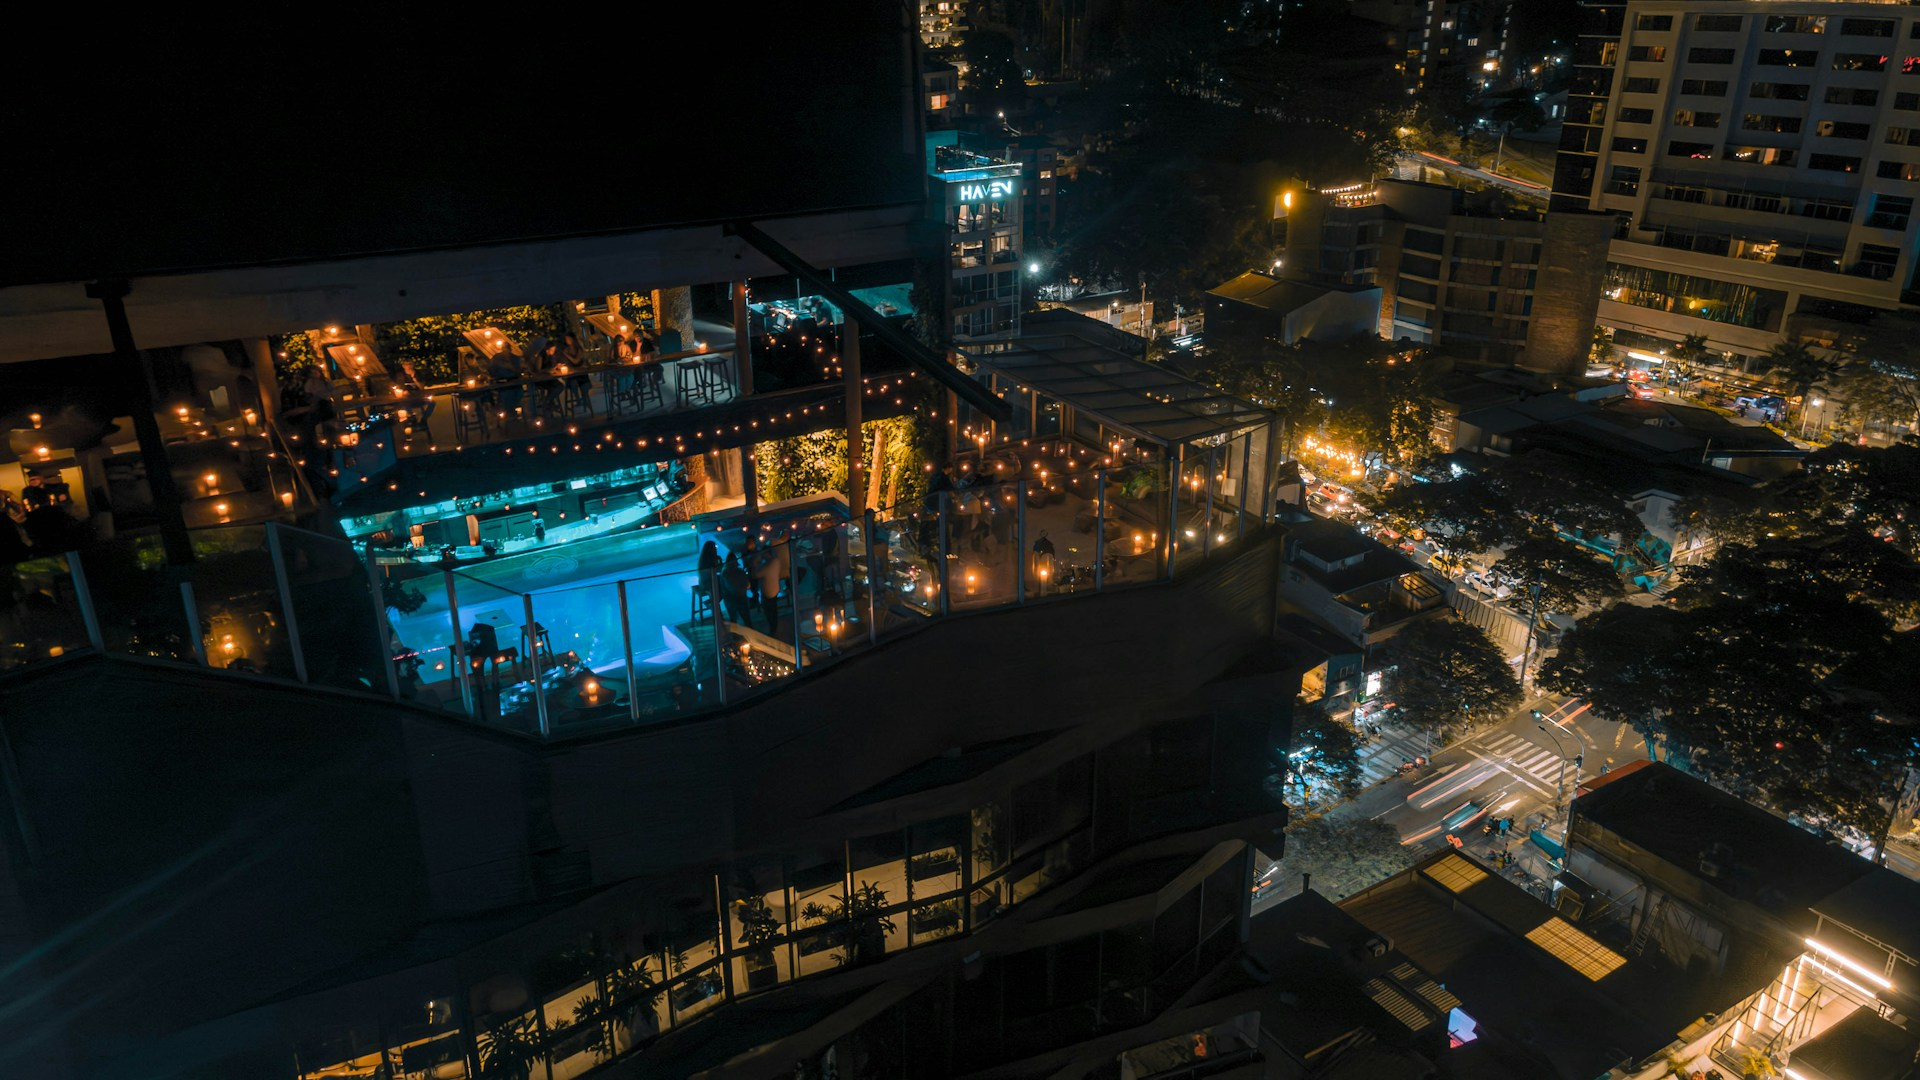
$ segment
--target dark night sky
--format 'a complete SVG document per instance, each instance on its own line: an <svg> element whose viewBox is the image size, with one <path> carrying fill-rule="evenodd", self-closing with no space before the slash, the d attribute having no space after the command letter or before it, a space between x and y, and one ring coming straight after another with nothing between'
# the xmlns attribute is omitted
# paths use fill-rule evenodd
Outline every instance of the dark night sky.
<svg viewBox="0 0 1920 1080"><path fill-rule="evenodd" d="M36 52L26 41L0 79L0 120L9 211L0 221L0 284L597 231L810 207L869 205L918 198L917 155L896 154L906 59L889 35L901 9L885 0L857 0L820 12L783 4L778 20L753 18L754 5L675 6L670 23L635 7L589 21L524 9L502 19L486 9L384 9L375 20L348 25L294 26L275 8L272 16L235 9L213 30L147 14L100 14L94 26L58 28L39 40L60 47ZM849 156L850 132L893 132L882 148Z"/></svg>

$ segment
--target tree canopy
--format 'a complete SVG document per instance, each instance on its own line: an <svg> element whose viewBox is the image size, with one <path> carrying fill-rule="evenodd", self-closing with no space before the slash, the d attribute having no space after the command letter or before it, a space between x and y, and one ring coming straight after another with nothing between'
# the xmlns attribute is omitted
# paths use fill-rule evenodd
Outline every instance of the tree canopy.
<svg viewBox="0 0 1920 1080"><path fill-rule="evenodd" d="M1506 658L1480 629L1450 614L1413 621L1389 641L1387 648L1396 666L1392 690L1402 718L1418 727L1432 730L1484 722L1518 705L1522 698L1520 684Z"/></svg>
<svg viewBox="0 0 1920 1080"><path fill-rule="evenodd" d="M1904 766L1920 759L1920 726L1885 721L1887 711L1910 722L1916 708L1909 669L1914 619L1920 612L1920 572L1906 527L1920 493L1920 447L1831 448L1809 456L1805 472L1770 484L1747 503L1692 510L1716 518L1721 543L1708 561L1684 567L1669 604L1657 607L1621 605L1582 620L1541 668L1541 684L1588 698L1595 713L1667 741L1670 753L1733 791L1764 796L1781 809L1831 816L1872 831L1885 821L1883 806Z"/></svg>

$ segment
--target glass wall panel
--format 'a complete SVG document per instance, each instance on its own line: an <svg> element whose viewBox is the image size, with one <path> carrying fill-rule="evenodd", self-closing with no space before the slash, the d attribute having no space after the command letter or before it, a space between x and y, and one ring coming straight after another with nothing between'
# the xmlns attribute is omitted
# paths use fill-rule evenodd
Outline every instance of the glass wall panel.
<svg viewBox="0 0 1920 1080"><path fill-rule="evenodd" d="M452 578L459 620L464 629L464 647L473 718L480 722L525 734L539 733L538 705L534 696L535 653L527 642L529 635L523 594L481 580L466 571L454 571Z"/></svg>
<svg viewBox="0 0 1920 1080"><path fill-rule="evenodd" d="M628 717L627 645L622 631L617 584L608 582L533 595L534 624L531 633L522 631L519 646L547 699L549 729L555 736L625 723ZM649 642L649 654L660 651Z"/></svg>
<svg viewBox="0 0 1920 1080"><path fill-rule="evenodd" d="M156 536L120 537L89 549L82 561L105 646L112 653L194 663L193 636L178 585L170 579L160 538Z"/></svg>
<svg viewBox="0 0 1920 1080"><path fill-rule="evenodd" d="M974 883L970 901L970 926L975 929L998 914L1010 901L1003 873L1009 860L1011 848L1011 824L1005 805L998 803L991 803L971 811L971 879Z"/></svg>
<svg viewBox="0 0 1920 1080"><path fill-rule="evenodd" d="M87 649L89 642L66 554L33 559L0 567L0 672ZM10 523L0 523L0 528L10 527Z"/></svg>
<svg viewBox="0 0 1920 1080"><path fill-rule="evenodd" d="M789 585L799 638L800 654L809 668L866 644L866 613L864 604L856 602L850 557L849 526L837 522L791 539L790 563L795 573Z"/></svg>
<svg viewBox="0 0 1920 1080"><path fill-rule="evenodd" d="M1018 486L1015 482L980 486L964 486L951 493L947 522L948 582L952 591L951 606L956 610L1004 606L1016 601L1020 554L1017 542Z"/></svg>
<svg viewBox="0 0 1920 1080"><path fill-rule="evenodd" d="M468 689L463 687L456 641L465 641L454 625L444 572L411 567L383 567L381 586L398 681L403 699L457 713L469 714Z"/></svg>
<svg viewBox="0 0 1920 1080"><path fill-rule="evenodd" d="M846 884L845 850L834 846L796 856L791 876L792 900L789 910L795 914L795 968L797 976L805 976L833 970L838 967L839 938L829 924L831 914L843 896Z"/></svg>
<svg viewBox="0 0 1920 1080"><path fill-rule="evenodd" d="M884 637L915 627L939 611L938 540L938 516L935 508L923 507L912 511L900 508L876 514L876 536L853 554L857 572L867 572L879 587L875 615L879 634ZM882 564L876 571L874 561Z"/></svg>
<svg viewBox="0 0 1920 1080"><path fill-rule="evenodd" d="M1107 520L1116 531L1108 546L1111 568L1107 578L1107 585L1143 583L1161 578L1161 560L1166 538L1167 488L1167 465L1159 461L1109 469L1107 483Z"/></svg>
<svg viewBox="0 0 1920 1080"><path fill-rule="evenodd" d="M198 632L209 667L239 670L291 679L296 678L292 649L264 526L239 526L216 530L200 530L192 534L196 560L188 570L193 586Z"/></svg>
<svg viewBox="0 0 1920 1080"><path fill-rule="evenodd" d="M388 687L379 620L384 604L372 595L372 581L363 558L350 544L302 530L273 526L276 530L309 680L322 685L386 694Z"/></svg>
<svg viewBox="0 0 1920 1080"><path fill-rule="evenodd" d="M900 829L883 832L849 841L849 871L854 892L834 911L842 924L842 952L849 954L849 962L866 962L885 952L906 948L910 941L903 924L907 916L908 891L905 831Z"/></svg>
<svg viewBox="0 0 1920 1080"><path fill-rule="evenodd" d="M769 988L793 978L792 953L786 939L791 917L782 863L774 858L735 865L723 880L723 901L726 908L733 961L733 986L737 996Z"/></svg>

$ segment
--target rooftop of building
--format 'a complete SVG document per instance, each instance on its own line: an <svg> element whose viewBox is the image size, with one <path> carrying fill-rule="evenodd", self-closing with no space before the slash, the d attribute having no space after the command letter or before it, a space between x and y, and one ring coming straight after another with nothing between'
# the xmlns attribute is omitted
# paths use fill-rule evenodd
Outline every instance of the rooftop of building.
<svg viewBox="0 0 1920 1080"><path fill-rule="evenodd" d="M1287 541L1290 550L1296 545L1322 562L1333 564L1359 556L1359 563L1323 573L1309 566L1302 569L1335 594L1349 592L1367 585L1396 579L1419 571L1419 566L1397 552L1382 545L1340 522L1327 519L1316 519L1289 527Z"/></svg>
<svg viewBox="0 0 1920 1080"><path fill-rule="evenodd" d="M1916 1054L1920 1052L1920 1032L1884 1019L1873 1009L1861 1008L1793 1050L1791 1075L1808 1080L1910 1080L1914 1075Z"/></svg>
<svg viewBox="0 0 1920 1080"><path fill-rule="evenodd" d="M1737 797L1662 763L1638 770L1577 798L1574 817L1600 826L1642 852L1700 878L1717 891L1792 922L1808 921L1806 911L1873 871L1872 864Z"/></svg>
<svg viewBox="0 0 1920 1080"><path fill-rule="evenodd" d="M1812 907L1817 914L1906 957L1909 964L1920 964L1920 883L1877 865L1871 871L1816 902Z"/></svg>
<svg viewBox="0 0 1920 1080"><path fill-rule="evenodd" d="M5 112L0 131L7 145L34 147L34 165L14 175L14 200L35 212L9 215L0 227L0 286L418 251L917 203L923 198L917 157L894 135L915 122L909 52L897 2L860 0L836 6L832 20L787 20L778 45L740 64L705 46L736 34L739 14L727 6L683 10L669 33L628 40L644 53L645 78L634 79L634 65L587 58L579 28L517 37L492 21L451 19L418 8L389 12L364 33L296 32L264 15L237 15L212 26L134 10L115 20L111 34L85 30L90 62L79 68L48 55L24 56L8 68L9 97L36 105ZM739 125L753 132L745 139L700 138L706 129ZM262 48L299 57L298 62L247 63Z"/></svg>
<svg viewBox="0 0 1920 1080"><path fill-rule="evenodd" d="M1512 883L1458 853L1447 852L1342 902L1341 908L1387 940L1463 1002L1462 1008L1485 1026L1538 1056L1534 1075L1585 1079L1657 1053L1698 1018L1727 1008L1759 986L1730 985L1727 976L1692 977L1628 959L1565 922L1552 909Z"/></svg>
<svg viewBox="0 0 1920 1080"><path fill-rule="evenodd" d="M1347 295L1369 291L1377 287L1331 283L1312 283L1282 279L1264 271L1249 271L1207 291L1210 296L1282 314L1295 311L1329 294Z"/></svg>

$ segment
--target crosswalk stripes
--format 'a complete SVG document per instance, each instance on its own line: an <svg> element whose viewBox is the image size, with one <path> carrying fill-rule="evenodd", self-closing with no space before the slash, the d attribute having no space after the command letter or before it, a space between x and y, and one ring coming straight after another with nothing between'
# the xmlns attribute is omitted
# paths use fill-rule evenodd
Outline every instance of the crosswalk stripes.
<svg viewBox="0 0 1920 1080"><path fill-rule="evenodd" d="M1425 738L1410 734L1403 735L1387 730L1380 736L1370 739L1361 751L1362 773L1362 786L1368 786L1399 775L1402 764L1429 752Z"/></svg>
<svg viewBox="0 0 1920 1080"><path fill-rule="evenodd" d="M1562 768L1561 753L1510 733L1503 733L1479 745L1479 749L1489 757L1501 761L1516 771L1527 774L1540 783L1550 787L1560 780Z"/></svg>

